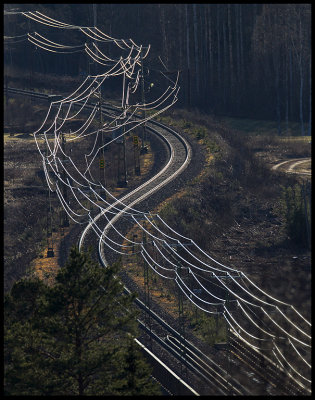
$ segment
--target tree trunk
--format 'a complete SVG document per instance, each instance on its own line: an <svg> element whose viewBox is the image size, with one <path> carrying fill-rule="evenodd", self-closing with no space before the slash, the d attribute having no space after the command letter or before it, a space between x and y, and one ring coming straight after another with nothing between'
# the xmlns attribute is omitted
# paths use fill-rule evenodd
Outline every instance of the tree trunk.
<svg viewBox="0 0 315 400"><path fill-rule="evenodd" d="M239 22L240 30L240 64L241 78L241 82L243 82L244 70L245 66L244 61L244 54L243 35L243 31L242 12L242 4L240 4Z"/></svg>
<svg viewBox="0 0 315 400"><path fill-rule="evenodd" d="M179 82L180 85L183 89L183 96L184 97L180 96L178 104L181 106L185 106L186 89L185 88L185 80L186 76L184 71L186 66L184 62L183 50L184 48L184 42L183 21L183 11L182 7L178 7L176 4L175 8L177 15L177 36L179 39L179 48L178 63L174 63L177 64L180 71Z"/></svg>
<svg viewBox="0 0 315 400"><path fill-rule="evenodd" d="M246 92L246 87L247 81L244 77L246 76L246 67L244 59L244 48L243 27L243 6L244 5L240 4L239 13L239 19L240 41L240 76L239 89L240 97L239 101L240 103L240 107L243 107L244 103L245 96L244 95Z"/></svg>
<svg viewBox="0 0 315 400"><path fill-rule="evenodd" d="M75 345L76 349L77 359L78 364L82 363L81 362L82 352L82 347L80 333L79 329L77 329L76 334L76 338ZM82 396L84 393L83 378L81 368L79 368L78 373L77 380L78 378L78 394Z"/></svg>
<svg viewBox="0 0 315 400"><path fill-rule="evenodd" d="M289 133L289 70L288 72L289 68L288 62L286 62L285 65L285 84L286 88L285 93L286 100L285 101L286 106L285 107L285 112L286 130L286 135L290 134ZM287 60L287 56L286 59Z"/></svg>
<svg viewBox="0 0 315 400"><path fill-rule="evenodd" d="M236 24L235 22L236 30L236 56L237 76L237 80L239 84L240 78L240 34L239 17L241 4L235 4L235 8L236 18L235 17Z"/></svg>
<svg viewBox="0 0 315 400"><path fill-rule="evenodd" d="M165 58L165 63L168 68L169 61L168 58L168 50L166 34L166 27L165 16L164 7L163 3L161 6L159 3L160 15L160 20L162 32L163 50L163 54Z"/></svg>
<svg viewBox="0 0 315 400"><path fill-rule="evenodd" d="M302 61L300 61L300 89L299 108L300 117L301 129L301 136L304 136L305 134L304 127L303 108L303 86L304 82L303 77L303 71L302 64L301 66Z"/></svg>
<svg viewBox="0 0 315 400"><path fill-rule="evenodd" d="M232 31L231 10L231 4L227 4L228 10L228 21L229 41L229 59L230 79L230 88L229 93L230 103L234 104L233 103L235 99L234 92L234 65L233 48Z"/></svg>
<svg viewBox="0 0 315 400"><path fill-rule="evenodd" d="M178 7L177 12L177 26L178 30L179 46L179 63L180 69L183 69L183 43L182 24L182 7Z"/></svg>
<svg viewBox="0 0 315 400"><path fill-rule="evenodd" d="M221 50L220 31L220 8L221 8L220 4L217 4L217 69L218 73L217 80L218 84L217 85L217 94L219 97L220 99L219 92L220 92L222 88L221 87Z"/></svg>
<svg viewBox="0 0 315 400"><path fill-rule="evenodd" d="M207 5L203 5L204 9L201 13L200 17L202 21L202 28L203 28L201 36L201 43L204 43L203 48L203 69L202 73L204 78L202 86L203 96L203 103L207 108L208 106L208 97L206 94L209 89L209 40L208 33L209 35L208 26L208 14L207 16L208 7ZM203 18L202 20L202 16L203 14Z"/></svg>
<svg viewBox="0 0 315 400"><path fill-rule="evenodd" d="M210 8L214 6L211 5L208 5L208 14L207 18L208 22L208 45L209 65L209 69L208 71L209 77L208 81L210 86L208 89L212 89L213 85L213 71L214 73L213 66L213 56L212 51L213 53L212 44L212 35L211 26L212 28L211 21L211 12Z"/></svg>
<svg viewBox="0 0 315 400"><path fill-rule="evenodd" d="M310 55L309 68L309 119L308 132L308 136L311 136L312 122L312 81L311 76L312 72L311 65L311 57Z"/></svg>
<svg viewBox="0 0 315 400"><path fill-rule="evenodd" d="M205 106L207 107L207 110L209 110L210 102L210 96L208 96L210 89L210 73L211 75L210 68L210 32L209 28L210 22L209 9L209 5L204 5L204 9L203 14L204 18L203 23L203 35L201 41L204 42L204 62L203 60L204 66L204 81L203 88Z"/></svg>
<svg viewBox="0 0 315 400"><path fill-rule="evenodd" d="M193 23L194 31L194 37L195 57L195 82L196 88L195 93L195 97L197 104L199 104L200 96L199 72L199 58L198 37L198 24L197 17L196 4L193 4L193 11L194 25Z"/></svg>
<svg viewBox="0 0 315 400"><path fill-rule="evenodd" d="M304 80L303 71L304 73L303 66L303 61L302 57L303 51L303 47L302 26L302 18L301 13L300 11L298 15L299 17L299 41L298 60L300 76L300 86L299 107L300 118L301 128L301 135L304 136L305 134L304 126L303 105L303 98Z"/></svg>
<svg viewBox="0 0 315 400"><path fill-rule="evenodd" d="M188 5L187 3L185 7L186 23L186 41L187 69L187 96L188 106L190 109L191 103L191 95L190 76L191 65L190 60L190 49L189 30L189 20L188 9Z"/></svg>
<svg viewBox="0 0 315 400"><path fill-rule="evenodd" d="M276 75L275 79L276 83L276 108L277 116L278 134L280 137L281 133L281 113L280 94L280 71L279 58L277 55L275 63Z"/></svg>
<svg viewBox="0 0 315 400"><path fill-rule="evenodd" d="M293 97L293 71L292 62L293 64L292 55L292 51L290 48L289 53L289 82L290 94L289 111L291 119L293 116L293 104L294 106Z"/></svg>
<svg viewBox="0 0 315 400"><path fill-rule="evenodd" d="M223 20L222 28L223 32L223 55L224 65L223 69L224 73L222 83L223 89L222 87L223 93L223 103L225 111L226 111L227 101L227 97L228 87L231 83L228 78L230 76L228 72L229 66L228 53L227 38L226 25Z"/></svg>

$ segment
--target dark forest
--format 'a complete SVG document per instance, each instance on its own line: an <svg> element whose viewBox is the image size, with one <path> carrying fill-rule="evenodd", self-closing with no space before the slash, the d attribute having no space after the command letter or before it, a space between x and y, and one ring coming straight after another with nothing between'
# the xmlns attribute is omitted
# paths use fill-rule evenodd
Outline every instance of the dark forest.
<svg viewBox="0 0 315 400"><path fill-rule="evenodd" d="M272 120L277 121L281 135L281 122L300 121L301 135L311 134L311 4L98 4L96 15L91 4L7 4L7 8L22 11L39 11L60 21L82 26L96 26L109 35L118 38L132 38L137 44L151 45L150 56L146 60L147 72L166 67L170 74L180 71L180 93L178 106L196 108L203 112L211 114ZM94 67L84 51L57 56L37 48L30 42L5 46L5 63L37 72L76 76L85 75ZM63 29L53 29L26 19L19 14L6 15L4 34L11 37L37 31L49 39L63 44L78 45L85 40L78 31L72 31L70 35L65 35Z"/></svg>

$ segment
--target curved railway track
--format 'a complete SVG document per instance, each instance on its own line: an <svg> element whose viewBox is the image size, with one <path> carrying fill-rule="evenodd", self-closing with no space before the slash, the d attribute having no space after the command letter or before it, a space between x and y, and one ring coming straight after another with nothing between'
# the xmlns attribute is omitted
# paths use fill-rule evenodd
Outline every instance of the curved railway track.
<svg viewBox="0 0 315 400"><path fill-rule="evenodd" d="M196 375L199 380L213 389L212 394L231 395L246 395L251 394L247 388L231 376L219 365L207 356L189 341L185 339L173 328L154 312L145 305L140 299L136 299L136 304L155 321L156 325L154 330L148 328L144 322L139 319L139 327L162 348L175 359L188 368L191 373ZM86 237L91 229L93 223L101 219L102 215L115 206L123 204L124 208L112 217L108 223L102 226L102 234L99 241L98 250L100 260L103 265L107 266L106 251L102 238L108 235L113 225L118 222L125 210L137 204L137 208L141 207L141 202L159 190L173 180L186 169L191 159L191 149L187 141L172 129L155 121L151 121L146 124L148 129L165 143L169 151L169 160L161 170L150 179L117 200L100 213L86 227L79 238L79 248L83 247ZM230 356L235 356L233 363L237 365L237 360L255 370L254 365L258 365L258 354L253 354L244 344L239 342L236 338L232 337L230 342L231 348ZM278 388L282 394L304 394L303 390L299 390L293 385L279 385L279 380L284 378L279 371L273 371L269 365L264 376L268 384ZM26 95L43 100L50 100L52 96L20 89L6 88L12 93ZM199 394L184 382L182 382L191 394ZM114 109L107 105L102 105L104 113L108 108L112 113ZM175 374L177 380L182 381L180 377ZM144 344L138 343L148 351ZM125 287L126 292L130 290Z"/></svg>
<svg viewBox="0 0 315 400"><path fill-rule="evenodd" d="M94 222L100 219L103 214L109 211L123 202L126 206L111 219L110 222L103 227L103 233L99 241L99 258L105 268L107 264L103 239L102 238L109 234L110 229L115 224L128 208L137 204L137 209L142 201L156 192L166 185L184 171L191 159L191 149L187 141L170 128L156 122L149 122L146 127L154 134L158 135L165 143L169 149L170 157L164 168L150 179L112 204L106 209L97 215L94 219L84 230L79 241L79 249L83 246L85 238ZM140 300L136 298L136 304L158 322L158 331L149 331L145 324L139 318L139 324L141 328L163 348L174 357L186 366L189 370L214 389L214 394L218 392L223 395L228 394L242 394L246 393L246 389L241 387L236 380L232 383L225 378L227 374L220 366L210 359L205 356L192 344L185 340L185 344L182 343L183 339L180 334L155 313L151 310ZM177 345L173 342L177 340ZM169 336L170 333L175 336Z"/></svg>
<svg viewBox="0 0 315 400"><path fill-rule="evenodd" d="M120 198L96 216L87 226L80 237L79 244L79 248L82 248L85 237L93 224L102 217L102 215L109 212L113 207L118 206L122 203L126 205L120 212L115 215L108 224L104 227L102 236L99 241L99 253L105 266L107 264L102 243L102 237L107 235L112 226L123 214L129 207L133 207L135 204L139 205L139 203L160 189L179 175L189 164L191 157L191 149L187 141L179 136L175 131L156 122L151 122L147 124L147 128L153 133L159 136L164 141L168 148L170 153L170 157L169 160L162 170L160 171L150 179L132 191Z"/></svg>

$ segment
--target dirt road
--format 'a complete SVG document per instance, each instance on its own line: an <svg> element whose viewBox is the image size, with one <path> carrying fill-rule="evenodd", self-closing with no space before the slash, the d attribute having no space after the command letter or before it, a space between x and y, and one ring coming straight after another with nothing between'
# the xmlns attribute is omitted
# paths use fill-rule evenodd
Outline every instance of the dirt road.
<svg viewBox="0 0 315 400"><path fill-rule="evenodd" d="M279 170L288 173L292 173L302 175L307 175L311 176L311 158L297 158L293 159L282 161L272 166L271 170Z"/></svg>

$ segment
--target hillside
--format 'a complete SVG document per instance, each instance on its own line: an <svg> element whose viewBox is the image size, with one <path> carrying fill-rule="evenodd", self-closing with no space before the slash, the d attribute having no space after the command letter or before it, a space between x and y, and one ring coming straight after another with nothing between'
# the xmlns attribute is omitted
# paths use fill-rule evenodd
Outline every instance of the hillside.
<svg viewBox="0 0 315 400"><path fill-rule="evenodd" d="M175 127L179 132L183 131L207 151L208 157L202 173L177 195L175 203L170 199L159 206L160 213L174 229L190 237L217 260L230 266L242 270L252 276L264 287L276 295L291 302L308 313L310 306L310 252L306 245L295 245L286 232L281 198L284 187L292 186L301 180L297 175L287 175L279 171L271 172L271 166L278 160L311 156L311 146L308 140L292 140L264 134L257 135L254 130L251 135L243 131L231 128L231 120L207 116L201 113L176 110L159 119ZM39 172L41 168L40 160L32 136L16 134L12 137L9 132L5 134L4 148L5 186L4 220L5 224L5 289L16 279L23 275L32 261L46 245L47 203L47 190ZM27 102L27 106L40 116L46 106ZM198 155L195 153L192 163L198 162ZM19 154L23 154L23 164L21 164ZM54 222L58 233L58 221ZM11 101L11 106L17 104ZM283 285L278 284L280 279Z"/></svg>
<svg viewBox="0 0 315 400"><path fill-rule="evenodd" d="M106 314L110 302L98 303L109 290L94 274L83 274L82 286L76 277L84 252L90 253L88 264L111 276L121 293L130 291L139 314L135 315L139 331L129 337L137 340L155 367L151 376L171 394L183 394L182 389L202 394L286 395L311 393L311 191L312 73L311 54L311 5L305 4L4 4L4 287L8 321L6 355L6 374L14 391L25 393L42 381L44 393L63 392L63 382L69 382L71 391L73 374L67 379L67 344L57 355L54 346L45 351L46 331L55 331L55 318L45 318L62 309L58 323L68 339L74 333L76 373L81 394L91 376L97 379L97 393L106 394L109 388L102 375L106 354L95 352L93 340L102 341L85 316L81 322L80 312L88 308L83 296L88 295L93 309L103 309L96 322L105 332L112 325ZM135 373L143 371L130 352L123 379L129 388L133 386ZM132 306L122 305L118 291L113 312L129 319ZM81 361L82 336L91 344L84 367ZM59 292L60 275L64 286L80 295L69 303L67 291ZM28 365L29 357L34 359L34 371L40 371L38 381ZM29 309L35 335L29 329L25 307ZM75 323L64 324L70 308L73 312ZM115 328L109 343L121 345ZM72 249L75 253L70 264L65 263ZM120 353L114 354L117 366L121 364ZM30 347L25 340L25 328L29 333ZM87 371L85 384L82 379L82 368ZM18 299L18 309L14 304L9 298ZM167 372L155 357L167 365ZM114 368L108 366L109 380Z"/></svg>
<svg viewBox="0 0 315 400"><path fill-rule="evenodd" d="M229 121L196 113L181 113L174 112L171 119L164 118L180 130L191 133L207 146L209 154L209 164L205 168L203 174L195 179L181 194L176 194L173 201L166 202L164 206L159 208L161 216L176 230L185 236L191 237L198 245L219 262L242 271L254 278L259 285L277 298L295 305L309 316L311 308L311 273L310 269L311 255L307 240L301 243L289 236L286 227L284 194L286 188L303 185L308 188L310 197L311 184L310 178L305 175L289 174L279 171L272 171L271 167L278 161L311 156L311 142L302 138L287 138L258 134L254 130L250 133L231 128Z"/></svg>

